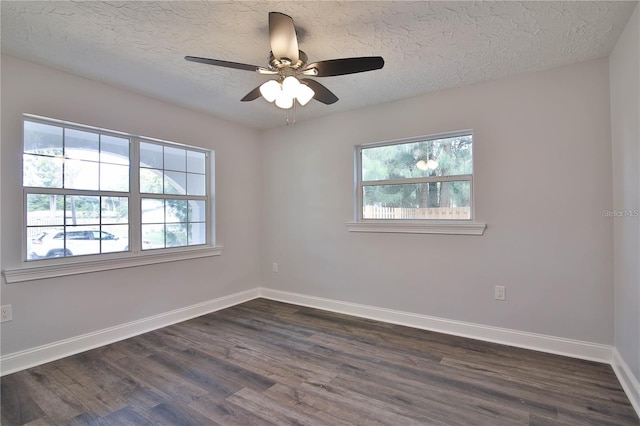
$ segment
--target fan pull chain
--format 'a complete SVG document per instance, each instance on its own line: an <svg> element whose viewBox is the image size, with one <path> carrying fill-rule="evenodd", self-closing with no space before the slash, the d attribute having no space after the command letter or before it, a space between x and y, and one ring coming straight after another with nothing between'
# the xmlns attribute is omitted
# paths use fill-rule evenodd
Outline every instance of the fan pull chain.
<svg viewBox="0 0 640 426"><path fill-rule="evenodd" d="M297 102L294 98L293 104L293 108L292 108L289 109L285 110L286 118L286 124L287 126L291 125L291 126L295 127L296 123L296 106ZM290 121L289 112L292 109L293 109L293 119L291 120Z"/></svg>

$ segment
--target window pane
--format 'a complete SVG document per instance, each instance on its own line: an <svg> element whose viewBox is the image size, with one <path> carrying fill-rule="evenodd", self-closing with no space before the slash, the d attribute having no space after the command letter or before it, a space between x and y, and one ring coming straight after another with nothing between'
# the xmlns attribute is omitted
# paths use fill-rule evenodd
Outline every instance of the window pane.
<svg viewBox="0 0 640 426"><path fill-rule="evenodd" d="M431 219L454 220L467 220L471 218L470 203L470 181L456 181L454 182L442 182L394 185L368 185L363 188L363 219Z"/></svg>
<svg viewBox="0 0 640 426"><path fill-rule="evenodd" d="M187 173L187 195L204 196L206 192L205 189L205 175Z"/></svg>
<svg viewBox="0 0 640 426"><path fill-rule="evenodd" d="M24 152L29 153L53 156L61 156L63 153L63 130L61 127L34 122L24 121Z"/></svg>
<svg viewBox="0 0 640 426"><path fill-rule="evenodd" d="M194 173L205 174L205 164L206 158L205 153L192 151L187 151L187 172Z"/></svg>
<svg viewBox="0 0 640 426"><path fill-rule="evenodd" d="M62 158L27 154L23 154L23 186L54 188L62 188L63 164Z"/></svg>
<svg viewBox="0 0 640 426"><path fill-rule="evenodd" d="M79 160L65 160L64 165L64 188L72 189L99 190L99 163Z"/></svg>
<svg viewBox="0 0 640 426"><path fill-rule="evenodd" d="M64 148L64 154L66 158L80 159L94 161L99 161L99 134L70 129L65 129Z"/></svg>
<svg viewBox="0 0 640 426"><path fill-rule="evenodd" d="M188 222L204 222L206 214L206 205L205 201L195 200L190 200L189 203L188 218Z"/></svg>
<svg viewBox="0 0 640 426"><path fill-rule="evenodd" d="M158 199L143 198L141 201L141 215L142 223L164 223L165 219L164 206L164 200Z"/></svg>
<svg viewBox="0 0 640 426"><path fill-rule="evenodd" d="M189 228L188 245L195 245L206 244L206 223L189 223Z"/></svg>
<svg viewBox="0 0 640 426"><path fill-rule="evenodd" d="M40 244L35 252L31 249L32 241L44 232L52 232L56 229L51 226L61 227L64 222L64 197L59 195L47 194L27 194L27 210L26 214L27 226L26 230L27 246L27 259L36 259L40 257L44 257L47 253L42 253L41 241L36 241L36 245Z"/></svg>
<svg viewBox="0 0 640 426"><path fill-rule="evenodd" d="M361 149L362 171L362 181L369 181L436 176L450 176L472 174L472 135L462 136L410 143L367 148Z"/></svg>
<svg viewBox="0 0 640 426"><path fill-rule="evenodd" d="M144 224L141 229L142 230L143 250L150 249L161 248L165 247L165 224Z"/></svg>
<svg viewBox="0 0 640 426"><path fill-rule="evenodd" d="M187 226L186 222L181 224L166 224L166 247L172 247L183 246L187 245Z"/></svg>
<svg viewBox="0 0 640 426"><path fill-rule="evenodd" d="M163 194L163 175L162 171L153 169L146 169L142 168L144 169L140 169L140 192L144 193Z"/></svg>
<svg viewBox="0 0 640 426"><path fill-rule="evenodd" d="M163 167L163 149L162 145L153 144L149 143L141 142L140 145L140 166L143 167L162 169Z"/></svg>
<svg viewBox="0 0 640 426"><path fill-rule="evenodd" d="M94 254L100 253L100 239L94 239L93 231L94 227L76 226L69 226L65 228L65 245L64 256L72 256Z"/></svg>
<svg viewBox="0 0 640 426"><path fill-rule="evenodd" d="M100 140L100 161L103 162L115 164L129 165L129 140L125 138L121 138L105 135L101 135Z"/></svg>
<svg viewBox="0 0 640 426"><path fill-rule="evenodd" d="M27 194L27 226L38 226L63 225L64 201L64 196L62 196L51 194Z"/></svg>
<svg viewBox="0 0 640 426"><path fill-rule="evenodd" d="M40 227L38 228L28 228L27 245L27 258L30 260L35 260L50 257L60 257L64 255L64 234L61 227ZM52 239L58 235L62 235L61 243ZM61 249L55 247L57 246L61 247Z"/></svg>
<svg viewBox="0 0 640 426"><path fill-rule="evenodd" d="M126 224L128 221L128 197L101 197L101 215L102 224Z"/></svg>
<svg viewBox="0 0 640 426"><path fill-rule="evenodd" d="M65 215L65 222L67 225L100 224L100 196L66 196Z"/></svg>
<svg viewBox="0 0 640 426"><path fill-rule="evenodd" d="M186 171L186 150L167 146L164 146L164 169L167 170L182 171Z"/></svg>
<svg viewBox="0 0 640 426"><path fill-rule="evenodd" d="M164 194L181 195L186 195L186 173L180 172L168 171L164 173Z"/></svg>
<svg viewBox="0 0 640 426"><path fill-rule="evenodd" d="M165 219L167 223L183 222L187 222L187 200L183 200L168 199L166 202L166 214Z"/></svg>
<svg viewBox="0 0 640 426"><path fill-rule="evenodd" d="M106 164L102 163L100 166L100 190L107 191L116 191L129 192L129 166L123 165Z"/></svg>
<svg viewBox="0 0 640 426"><path fill-rule="evenodd" d="M106 253L127 251L129 250L128 239L128 225L109 225L107 226L102 226L101 231L98 233L101 240L101 252Z"/></svg>

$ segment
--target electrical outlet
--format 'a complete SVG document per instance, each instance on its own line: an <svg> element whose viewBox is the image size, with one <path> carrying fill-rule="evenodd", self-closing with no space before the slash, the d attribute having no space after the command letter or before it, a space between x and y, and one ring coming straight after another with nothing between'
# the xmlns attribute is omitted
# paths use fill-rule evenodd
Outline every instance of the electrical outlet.
<svg viewBox="0 0 640 426"><path fill-rule="evenodd" d="M5 305L1 306L0 311L1 315L0 316L1 320L0 322L4 322L11 321L12 319L12 305Z"/></svg>
<svg viewBox="0 0 640 426"><path fill-rule="evenodd" d="M273 262L272 267L272 271L275 273L279 272L278 271L278 264L277 262Z"/></svg>
<svg viewBox="0 0 640 426"><path fill-rule="evenodd" d="M496 300L500 300L502 301L506 300L506 293L505 286L501 286L497 285L495 287L494 293L494 297Z"/></svg>

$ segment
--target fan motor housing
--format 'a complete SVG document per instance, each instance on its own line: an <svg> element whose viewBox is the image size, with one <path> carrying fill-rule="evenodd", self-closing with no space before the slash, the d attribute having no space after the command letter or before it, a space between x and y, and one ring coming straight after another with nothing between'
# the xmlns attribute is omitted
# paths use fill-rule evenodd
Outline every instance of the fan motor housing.
<svg viewBox="0 0 640 426"><path fill-rule="evenodd" d="M295 70L297 70L304 67L308 60L306 53L300 50L299 53L299 57L298 61L294 63L291 59L287 58L278 58L274 57L273 52L270 52L269 59L269 68L275 70L279 71L288 68Z"/></svg>

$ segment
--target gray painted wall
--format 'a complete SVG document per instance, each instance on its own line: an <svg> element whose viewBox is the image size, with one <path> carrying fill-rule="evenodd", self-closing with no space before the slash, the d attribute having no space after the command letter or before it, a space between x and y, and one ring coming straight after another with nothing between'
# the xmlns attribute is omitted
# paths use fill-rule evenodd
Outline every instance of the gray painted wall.
<svg viewBox="0 0 640 426"><path fill-rule="evenodd" d="M610 58L612 140L613 156L613 208L620 211L640 209L640 29L640 8L637 7L618 42ZM640 217L632 216L614 217L615 289L615 345L620 355L629 367L636 380L640 382Z"/></svg>

